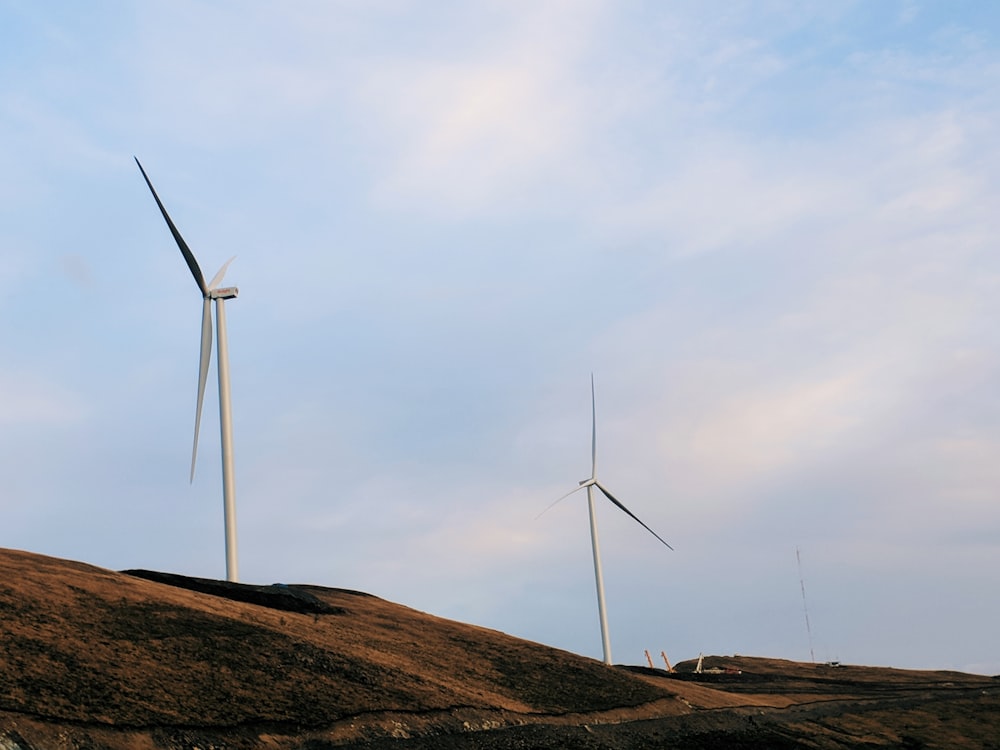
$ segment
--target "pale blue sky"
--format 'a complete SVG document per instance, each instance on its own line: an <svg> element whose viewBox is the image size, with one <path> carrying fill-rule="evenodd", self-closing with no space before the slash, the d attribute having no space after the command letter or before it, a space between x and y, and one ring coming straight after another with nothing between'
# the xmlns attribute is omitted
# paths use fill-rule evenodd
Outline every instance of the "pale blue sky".
<svg viewBox="0 0 1000 750"><path fill-rule="evenodd" d="M0 0L0 474L4 484L0 544L114 568L143 567L211 577L224 576L217 402L210 386L197 477L187 485L201 310L197 290L131 158L138 155L208 277L234 253L227 280L242 291L229 308L242 579L349 587L598 658L600 653L585 505L577 495L536 519L535 515L589 472L589 373L596 373L601 478L620 499L678 549L674 554L609 506L599 512L615 661L641 663L643 648L678 659L730 652L809 659L794 548L801 548L817 659L999 673L997 571L1000 567L1000 307L998 115L1000 9L980 2L475 2L23 2Z"/></svg>

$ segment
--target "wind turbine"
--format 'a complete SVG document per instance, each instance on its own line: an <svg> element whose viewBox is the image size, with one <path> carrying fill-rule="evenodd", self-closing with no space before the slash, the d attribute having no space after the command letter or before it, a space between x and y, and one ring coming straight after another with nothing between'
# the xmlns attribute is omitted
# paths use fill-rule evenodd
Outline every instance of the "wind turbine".
<svg viewBox="0 0 1000 750"><path fill-rule="evenodd" d="M596 417L596 403L593 373L591 377L592 403L592 470L590 478L579 481L579 486L559 498L547 507L543 513L562 500L582 489L586 488L587 494L591 537L604 659L605 664L612 665L610 641L607 619L604 588L595 511L594 494L593 490L595 486L612 503L638 523L669 549L674 550L669 544L611 494L597 479Z"/></svg>
<svg viewBox="0 0 1000 750"><path fill-rule="evenodd" d="M193 484L204 395L211 355L212 335L212 302L216 303L216 318L220 420L222 459L226 560L226 576L228 581L238 582L237 546L233 449L228 350L224 301L238 297L238 287L218 287L233 257L226 261L208 285L193 254L172 221L140 162L134 158L201 292L203 299L201 344L197 401L190 478Z"/></svg>

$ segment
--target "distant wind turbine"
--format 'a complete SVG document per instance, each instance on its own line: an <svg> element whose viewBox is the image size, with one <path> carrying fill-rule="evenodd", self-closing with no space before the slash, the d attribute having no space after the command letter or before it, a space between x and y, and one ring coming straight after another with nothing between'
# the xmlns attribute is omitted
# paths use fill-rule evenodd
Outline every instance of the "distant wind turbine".
<svg viewBox="0 0 1000 750"><path fill-rule="evenodd" d="M593 373L591 377L592 393L592 470L590 478L579 481L579 486L559 498L547 507L543 513L565 498L586 487L587 493L595 575L604 659L604 663L611 665L612 661L606 610L605 597L593 492L594 487L600 490L608 500L638 523L669 549L673 548L610 493L597 479L596 418L596 403Z"/></svg>
<svg viewBox="0 0 1000 750"><path fill-rule="evenodd" d="M211 355L212 333L212 318L211 303L215 302L217 335L219 398L224 502L226 565L227 581L238 582L237 546L233 449L227 333L224 301L238 297L237 287L218 287L233 257L226 261L208 285L193 254L172 221L140 162L134 158L198 286L203 298L202 326L198 389L190 479L193 483L204 394Z"/></svg>

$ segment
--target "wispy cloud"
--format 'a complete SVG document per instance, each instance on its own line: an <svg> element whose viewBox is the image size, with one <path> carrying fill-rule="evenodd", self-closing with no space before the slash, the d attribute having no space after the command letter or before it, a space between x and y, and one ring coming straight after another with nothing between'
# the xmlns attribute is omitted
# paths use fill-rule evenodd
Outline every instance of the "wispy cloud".
<svg viewBox="0 0 1000 750"><path fill-rule="evenodd" d="M89 411L86 401L79 395L65 388L61 383L43 380L36 373L12 371L0 372L0 393L4 394L0 404L0 424L6 428L35 431L42 426L49 428L78 423Z"/></svg>
<svg viewBox="0 0 1000 750"><path fill-rule="evenodd" d="M376 186L376 199L418 207L421 211L453 220L463 216L532 209L522 194L567 187L574 160L582 156L594 118L593 94L578 73L601 15L596 2L565 7L563 3L509 7L497 15L497 27L481 40L471 55L448 48L427 50L417 58L389 58L362 79L361 99L379 134L390 146L385 173Z"/></svg>

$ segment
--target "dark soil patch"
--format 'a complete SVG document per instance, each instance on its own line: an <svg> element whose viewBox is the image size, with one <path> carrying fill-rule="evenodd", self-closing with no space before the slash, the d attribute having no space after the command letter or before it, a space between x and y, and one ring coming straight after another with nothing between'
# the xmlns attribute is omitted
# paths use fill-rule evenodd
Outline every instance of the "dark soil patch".
<svg viewBox="0 0 1000 750"><path fill-rule="evenodd" d="M125 574L189 590L284 611L311 614L346 614L346 609L328 604L309 592L305 588L284 584L274 584L262 586L199 578L139 569L122 571ZM361 596L358 592L351 592Z"/></svg>

